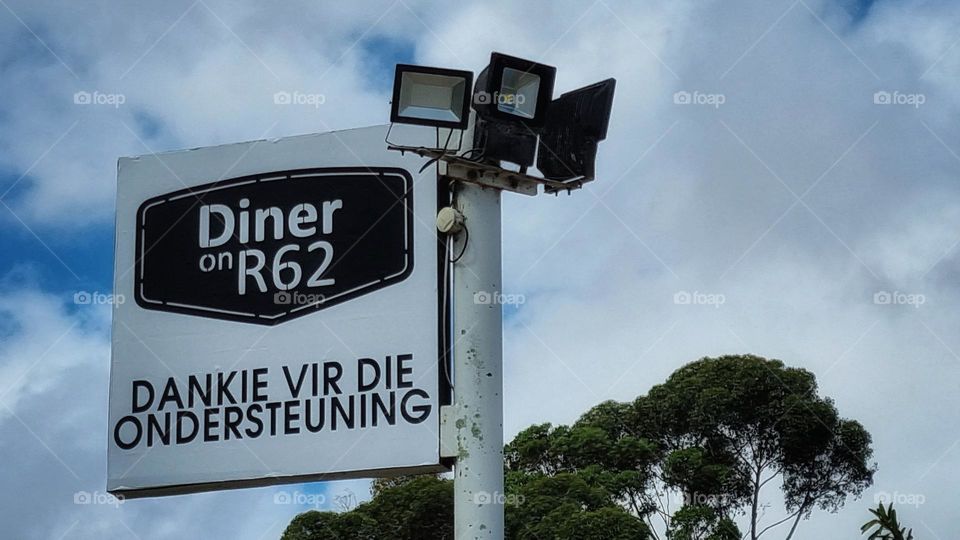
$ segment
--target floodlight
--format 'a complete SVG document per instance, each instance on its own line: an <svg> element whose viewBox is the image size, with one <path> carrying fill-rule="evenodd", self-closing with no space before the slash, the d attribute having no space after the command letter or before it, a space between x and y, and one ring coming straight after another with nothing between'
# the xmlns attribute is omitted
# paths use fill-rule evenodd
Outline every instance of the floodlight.
<svg viewBox="0 0 960 540"><path fill-rule="evenodd" d="M491 55L490 62L478 77L473 96L473 107L481 118L495 122L506 122L519 123L528 127L538 127L544 124L547 108L552 97L556 68L535 62L494 52Z"/></svg>
<svg viewBox="0 0 960 540"><path fill-rule="evenodd" d="M391 122L457 129L466 129L469 118L469 100L473 79L473 72L402 64L398 64L396 68L391 109Z"/></svg>
<svg viewBox="0 0 960 540"><path fill-rule="evenodd" d="M491 162L507 161L525 167L533 165L537 146L537 134L526 126L478 120L474 135L474 146L479 149L481 158L486 161Z"/></svg>
<svg viewBox="0 0 960 540"><path fill-rule="evenodd" d="M606 138L615 87L615 79L612 78L580 89L565 93L555 100L550 105L546 124L541 132L537 161L537 167L545 178L556 180L567 180L579 177L593 179L595 171L595 160L598 142Z"/></svg>

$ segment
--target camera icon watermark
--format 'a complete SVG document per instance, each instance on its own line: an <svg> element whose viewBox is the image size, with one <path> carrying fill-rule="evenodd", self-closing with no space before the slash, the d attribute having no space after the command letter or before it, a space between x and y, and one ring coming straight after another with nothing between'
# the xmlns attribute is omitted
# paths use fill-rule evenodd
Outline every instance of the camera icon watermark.
<svg viewBox="0 0 960 540"><path fill-rule="evenodd" d="M879 491L874 496L874 502L878 504L894 504L897 506L911 506L918 508L925 503L926 499L925 495L921 494L912 494L895 492Z"/></svg>
<svg viewBox="0 0 960 540"><path fill-rule="evenodd" d="M508 93L496 91L492 93L481 90L473 94L473 103L476 105L482 105L493 104L514 107L522 105L526 102L526 98L525 94Z"/></svg>
<svg viewBox="0 0 960 540"><path fill-rule="evenodd" d="M293 291L281 291L274 294L273 300L275 305L302 306L319 306L323 304L326 299L324 295L316 293L304 293Z"/></svg>
<svg viewBox="0 0 960 540"><path fill-rule="evenodd" d="M912 106L917 109L926 102L926 98L925 94L919 93L904 93L897 91L888 91L882 90L874 93L873 98L874 105L903 105Z"/></svg>
<svg viewBox="0 0 960 540"><path fill-rule="evenodd" d="M877 305L907 305L917 308L926 303L926 296L918 293L907 293L899 291L888 291L882 290L874 293L873 298L873 303Z"/></svg>
<svg viewBox="0 0 960 540"><path fill-rule="evenodd" d="M728 506L734 502L729 495L719 494L710 494L697 492L687 493L671 492L669 497L671 504L677 503L677 506L704 506L719 507Z"/></svg>
<svg viewBox="0 0 960 540"><path fill-rule="evenodd" d="M490 292L486 291L479 291L473 294L474 303L478 305L510 305L518 307L526 302L525 295L521 294L503 294L497 291Z"/></svg>
<svg viewBox="0 0 960 540"><path fill-rule="evenodd" d="M673 103L679 105L701 105L712 106L717 109L726 102L726 96L721 93L706 93L698 91L689 91L681 90L673 94Z"/></svg>
<svg viewBox="0 0 960 540"><path fill-rule="evenodd" d="M326 502L326 497L322 494L317 494L305 493L298 491L279 491L274 494L273 500L274 504L281 505L286 505L309 506L316 508L322 507Z"/></svg>
<svg viewBox="0 0 960 540"><path fill-rule="evenodd" d="M725 295L717 293L706 293L698 291L691 291L681 290L673 294L673 303L676 305L700 305L713 306L717 308L726 303L726 299Z"/></svg>
<svg viewBox="0 0 960 540"><path fill-rule="evenodd" d="M305 93L298 91L289 92L287 91L280 91L273 94L273 101L275 105L291 105L310 106L317 108L325 104L326 99L324 94L316 93Z"/></svg>
<svg viewBox="0 0 960 540"><path fill-rule="evenodd" d="M97 91L90 92L82 90L74 93L73 98L74 105L103 105L112 106L117 109L126 102L126 98L124 94L120 93L104 93Z"/></svg>
<svg viewBox="0 0 960 540"><path fill-rule="evenodd" d="M520 506L525 502L525 496L516 494L505 494L497 492L492 493L484 491L479 491L474 494L474 503L478 505L496 505L505 506L503 505Z"/></svg>
<svg viewBox="0 0 960 540"><path fill-rule="evenodd" d="M73 302L77 305L118 305L125 303L125 297L121 294L115 294L103 293L95 291L76 291L73 296Z"/></svg>
<svg viewBox="0 0 960 540"><path fill-rule="evenodd" d="M125 501L123 496L117 496L107 493L96 491L92 492L82 491L78 491L73 494L73 503L76 505L101 505L112 506L117 509Z"/></svg>

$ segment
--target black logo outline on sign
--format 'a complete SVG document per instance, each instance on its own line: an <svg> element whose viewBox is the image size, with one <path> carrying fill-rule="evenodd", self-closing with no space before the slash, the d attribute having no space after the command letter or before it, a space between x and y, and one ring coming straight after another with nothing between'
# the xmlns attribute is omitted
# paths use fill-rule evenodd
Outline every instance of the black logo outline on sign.
<svg viewBox="0 0 960 540"><path fill-rule="evenodd" d="M412 273L414 265L414 248L413 221L414 217L413 178L407 170L394 167L334 167L330 168L309 168L267 172L232 178L186 188L147 199L139 207L137 213L134 288L134 299L140 307L148 310L182 314L207 318L272 326L320 311L406 280ZM322 303L302 305L277 315L269 316L253 313L245 313L200 306L190 306L149 299L143 295L144 279L144 259L149 250L144 254L144 230L147 211L154 206L189 196L201 196L205 193L263 181L290 180L294 177L333 176L357 176L361 178L392 176L399 177L403 182L403 196L395 204L402 202L405 208L404 230L404 269L400 272L353 289L324 299ZM198 198L196 205L203 201Z"/></svg>

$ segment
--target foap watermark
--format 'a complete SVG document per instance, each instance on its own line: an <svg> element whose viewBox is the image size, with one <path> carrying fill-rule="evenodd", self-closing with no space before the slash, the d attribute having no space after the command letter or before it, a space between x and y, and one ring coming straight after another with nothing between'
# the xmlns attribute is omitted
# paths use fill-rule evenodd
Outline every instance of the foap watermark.
<svg viewBox="0 0 960 540"><path fill-rule="evenodd" d="M492 93L485 91L478 91L473 96L473 102L477 105L483 105L492 104L510 106L516 106L523 105L526 100L526 96L522 94L507 93L496 91Z"/></svg>
<svg viewBox="0 0 960 540"><path fill-rule="evenodd" d="M315 508L321 508L326 502L326 497L322 494L314 494L297 491L279 491L274 494L273 500L274 504L283 505L311 506Z"/></svg>
<svg viewBox="0 0 960 540"><path fill-rule="evenodd" d="M918 308L926 302L925 295L917 293L909 293L898 291L886 291L882 290L874 293L873 298L873 303L877 305L906 305Z"/></svg>
<svg viewBox="0 0 960 540"><path fill-rule="evenodd" d="M722 494L689 493L671 492L670 499L672 503L678 503L677 506L699 506L722 507L727 507L731 505L735 502L731 496Z"/></svg>
<svg viewBox="0 0 960 540"><path fill-rule="evenodd" d="M892 492L881 491L874 494L874 502L880 504L893 504L897 506L913 506L917 508L925 503L926 498L924 494L902 493L896 491Z"/></svg>
<svg viewBox="0 0 960 540"><path fill-rule="evenodd" d="M126 102L125 94L119 93L105 93L98 91L89 92L82 90L74 93L73 98L74 105L101 105L112 106L117 109Z"/></svg>
<svg viewBox="0 0 960 540"><path fill-rule="evenodd" d="M112 506L117 509L124 502L123 496L116 496L109 493L96 491L92 492L82 491L78 491L73 494L73 501L75 505L99 505Z"/></svg>
<svg viewBox="0 0 960 540"><path fill-rule="evenodd" d="M899 91L888 91L882 90L874 93L873 98L874 105L903 105L912 106L917 109L926 102L926 98L924 94L920 93L903 93Z"/></svg>
<svg viewBox="0 0 960 540"><path fill-rule="evenodd" d="M726 98L724 94L720 93L706 93L698 91L688 92L690 91L681 90L673 94L673 103L679 105L701 105L712 106L717 109L726 102Z"/></svg>
<svg viewBox="0 0 960 540"><path fill-rule="evenodd" d="M274 304L279 305L304 306L318 306L325 301L325 296L317 293L304 293L293 291L282 291L274 294Z"/></svg>
<svg viewBox="0 0 960 540"><path fill-rule="evenodd" d="M121 294L102 293L97 291L78 291L74 293L73 300L76 305L118 305L125 303L125 297Z"/></svg>
<svg viewBox="0 0 960 540"><path fill-rule="evenodd" d="M708 293L697 291L688 291L683 290L675 292L672 299L675 305L706 305L718 308L726 302L725 295L717 293Z"/></svg>
<svg viewBox="0 0 960 540"><path fill-rule="evenodd" d="M516 494L506 494L498 492L493 492L479 491L474 494L474 503L480 505L503 505L520 506L525 502L525 496Z"/></svg>
<svg viewBox="0 0 960 540"><path fill-rule="evenodd" d="M318 93L306 93L298 91L289 92L287 91L280 91L273 94L273 100L275 105L293 105L310 106L317 108L325 104L325 95Z"/></svg>
<svg viewBox="0 0 960 540"><path fill-rule="evenodd" d="M518 307L525 303L525 295L521 294L503 294L497 291L492 292L484 291L478 291L473 295L474 303L480 305L512 305Z"/></svg>

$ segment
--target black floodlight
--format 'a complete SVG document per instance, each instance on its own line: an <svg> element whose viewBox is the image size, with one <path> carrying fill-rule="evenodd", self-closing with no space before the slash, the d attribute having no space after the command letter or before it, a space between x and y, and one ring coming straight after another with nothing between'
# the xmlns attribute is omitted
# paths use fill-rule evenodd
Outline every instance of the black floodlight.
<svg viewBox="0 0 960 540"><path fill-rule="evenodd" d="M525 126L492 122L479 120L474 135L474 143L481 153L480 158L490 162L508 161L524 167L533 166L537 145L537 134Z"/></svg>
<svg viewBox="0 0 960 540"><path fill-rule="evenodd" d="M579 177L593 179L595 172L595 160L598 142L606 138L612 106L616 80L612 78L580 89L565 93L551 103L547 115L547 122L541 132L537 161L537 167L545 178L556 180L567 180Z"/></svg>
<svg viewBox="0 0 960 540"><path fill-rule="evenodd" d="M391 122L465 130L469 120L470 93L472 88L473 72L402 64L398 64L396 68L391 109Z"/></svg>
<svg viewBox="0 0 960 540"><path fill-rule="evenodd" d="M552 97L556 68L531 61L494 52L487 67L478 76L473 95L473 107L481 118L496 122L507 122L520 123L529 127L538 127L544 125L548 106Z"/></svg>

